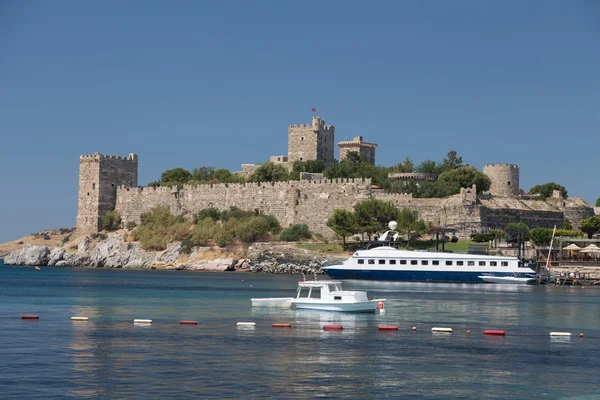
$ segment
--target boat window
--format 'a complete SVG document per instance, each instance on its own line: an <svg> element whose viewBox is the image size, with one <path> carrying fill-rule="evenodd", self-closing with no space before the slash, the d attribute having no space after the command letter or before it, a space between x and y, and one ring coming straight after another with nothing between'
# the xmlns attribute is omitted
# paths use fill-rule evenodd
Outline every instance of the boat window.
<svg viewBox="0 0 600 400"><path fill-rule="evenodd" d="M406 265L407 264L407 260L400 260L400 264L402 265Z"/></svg>
<svg viewBox="0 0 600 400"><path fill-rule="evenodd" d="M428 265L428 260L421 260L421 265Z"/></svg>
<svg viewBox="0 0 600 400"><path fill-rule="evenodd" d="M433 260L432 263L432 265L439 265L439 261L437 260Z"/></svg>
<svg viewBox="0 0 600 400"><path fill-rule="evenodd" d="M452 265L452 261L447 260L446 262L445 260L445 265L450 266Z"/></svg>
<svg viewBox="0 0 600 400"><path fill-rule="evenodd" d="M396 260L389 260L389 264L391 265L395 265L396 264Z"/></svg>
<svg viewBox="0 0 600 400"><path fill-rule="evenodd" d="M303 287L299 290L297 298L308 298L309 292L309 288L307 287Z"/></svg>
<svg viewBox="0 0 600 400"><path fill-rule="evenodd" d="M373 259L369 259L368 262L368 264L375 264L375 260Z"/></svg>
<svg viewBox="0 0 600 400"><path fill-rule="evenodd" d="M411 260L411 265L417 265L418 263L418 261L416 260Z"/></svg>
<svg viewBox="0 0 600 400"><path fill-rule="evenodd" d="M473 261L468 261L468 264L466 265L470 266L474 266L475 264L475 262Z"/></svg>
<svg viewBox="0 0 600 400"><path fill-rule="evenodd" d="M495 261L490 261L490 266L497 266L497 262Z"/></svg>
<svg viewBox="0 0 600 400"><path fill-rule="evenodd" d="M380 259L379 261L378 259L378 264L385 264L385 259Z"/></svg>
<svg viewBox="0 0 600 400"><path fill-rule="evenodd" d="M502 261L501 264L501 266L505 267L508 266L508 262L504 261Z"/></svg>
<svg viewBox="0 0 600 400"><path fill-rule="evenodd" d="M364 259L358 259L358 264L364 264Z"/></svg>
<svg viewBox="0 0 600 400"><path fill-rule="evenodd" d="M313 287L310 296L310 298L316 299L320 299L321 297L321 288L317 288L315 287L314 289Z"/></svg>
<svg viewBox="0 0 600 400"><path fill-rule="evenodd" d="M456 261L456 265L458 266L462 266L464 265L464 261Z"/></svg>
<svg viewBox="0 0 600 400"><path fill-rule="evenodd" d="M485 266L486 264L486 262L484 261L479 261L479 266Z"/></svg>
<svg viewBox="0 0 600 400"><path fill-rule="evenodd" d="M334 296L334 300L342 300L342 296Z"/></svg>

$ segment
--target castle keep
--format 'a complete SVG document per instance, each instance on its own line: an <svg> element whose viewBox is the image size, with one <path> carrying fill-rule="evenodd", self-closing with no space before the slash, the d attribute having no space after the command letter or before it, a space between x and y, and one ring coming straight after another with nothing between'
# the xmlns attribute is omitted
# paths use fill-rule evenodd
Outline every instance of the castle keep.
<svg viewBox="0 0 600 400"><path fill-rule="evenodd" d="M576 228L581 220L594 215L594 209L581 199L574 198L564 199L558 194L544 201L530 199L519 194L519 166L512 164L486 164L483 170L492 181L489 193L477 195L475 187L461 189L459 194L443 198L414 198L409 194L388 194L373 190L369 179L347 179L231 184L184 185L171 187L138 187L138 157L134 153L126 157L107 156L97 153L80 157L77 231L86 234L98 232L101 228L101 218L107 211L116 210L122 218L123 225L132 222L139 224L141 214L158 205L166 206L175 214L184 214L190 218L201 209L212 207L224 210L234 207L274 215L283 227L295 224L307 224L312 232L333 238L334 232L325 225L335 208L352 209L357 202L372 197L391 202L399 208L405 207L418 210L420 218L436 226L455 230L458 237L464 238L474 233L503 228L510 222L523 221L531 227L562 227L563 221L568 219ZM334 126L328 126L318 117L314 117L311 125L292 125L288 127L288 156L272 156L271 161L289 166L295 161L319 159L327 165L333 161L334 149ZM351 148L370 148L373 161L376 144L364 142L360 139L351 142ZM413 179L434 180L435 176L412 174L398 174L398 179Z"/></svg>
<svg viewBox="0 0 600 400"><path fill-rule="evenodd" d="M101 228L101 217L108 211L114 210L117 202L117 188L121 186L130 187L137 187L138 181L138 156L130 153L128 157L107 156L97 153L80 157L78 201L78 214L76 220L77 231L88 233L98 232Z"/></svg>

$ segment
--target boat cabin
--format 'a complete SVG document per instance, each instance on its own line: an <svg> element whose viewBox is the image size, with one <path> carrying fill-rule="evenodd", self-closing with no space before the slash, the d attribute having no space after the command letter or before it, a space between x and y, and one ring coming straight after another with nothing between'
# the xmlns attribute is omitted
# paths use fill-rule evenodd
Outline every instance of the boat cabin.
<svg viewBox="0 0 600 400"><path fill-rule="evenodd" d="M299 282L296 299L330 301L338 301L342 302L347 301L368 301L366 292L358 291L344 291L342 288L342 281L327 280L329 281L311 281Z"/></svg>

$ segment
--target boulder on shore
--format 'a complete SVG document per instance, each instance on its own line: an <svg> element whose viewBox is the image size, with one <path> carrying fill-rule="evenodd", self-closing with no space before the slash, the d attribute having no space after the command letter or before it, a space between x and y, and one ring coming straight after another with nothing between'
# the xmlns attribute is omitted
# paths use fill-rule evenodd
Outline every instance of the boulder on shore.
<svg viewBox="0 0 600 400"><path fill-rule="evenodd" d="M25 245L22 249L14 251L5 256L4 261L4 265L25 265L30 266L47 265L51 254L50 250L48 246L39 246Z"/></svg>

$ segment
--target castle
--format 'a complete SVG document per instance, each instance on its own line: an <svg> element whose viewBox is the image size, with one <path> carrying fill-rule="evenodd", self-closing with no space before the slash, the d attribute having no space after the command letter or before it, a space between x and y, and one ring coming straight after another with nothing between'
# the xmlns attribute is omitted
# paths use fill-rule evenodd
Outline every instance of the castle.
<svg viewBox="0 0 600 400"><path fill-rule="evenodd" d="M98 232L101 227L101 218L108 211L117 210L124 225L130 222L139 224L141 214L158 205L166 206L175 214L184 214L190 217L201 209L212 207L224 210L233 206L275 216L283 227L300 223L307 224L312 232L333 238L333 231L325 225L335 208L352 209L357 202L372 197L391 202L398 207L417 209L421 218L436 226L455 230L457 236L462 238L491 229L502 229L509 222L522 221L532 227L561 227L566 219L576 227L581 220L594 215L594 208L578 198L563 199L557 191L553 197L543 201L520 196L518 166L513 164L486 164L483 171L492 181L489 193L477 195L475 187L461 189L461 193L444 198L413 198L411 194L391 194L373 190L369 179L308 180L268 183L185 185L169 187L137 187L138 157L134 154L124 157L107 156L97 153L80 157L77 231L86 234ZM333 162L334 126L327 126L319 117L314 117L311 125L292 125L288 127L288 156L271 156L272 161L289 166L295 161L318 159L328 165ZM361 153L363 147L371 151L373 164L375 144L362 141L362 137L351 142L341 142L340 153L349 147ZM436 179L426 176L417 179Z"/></svg>

